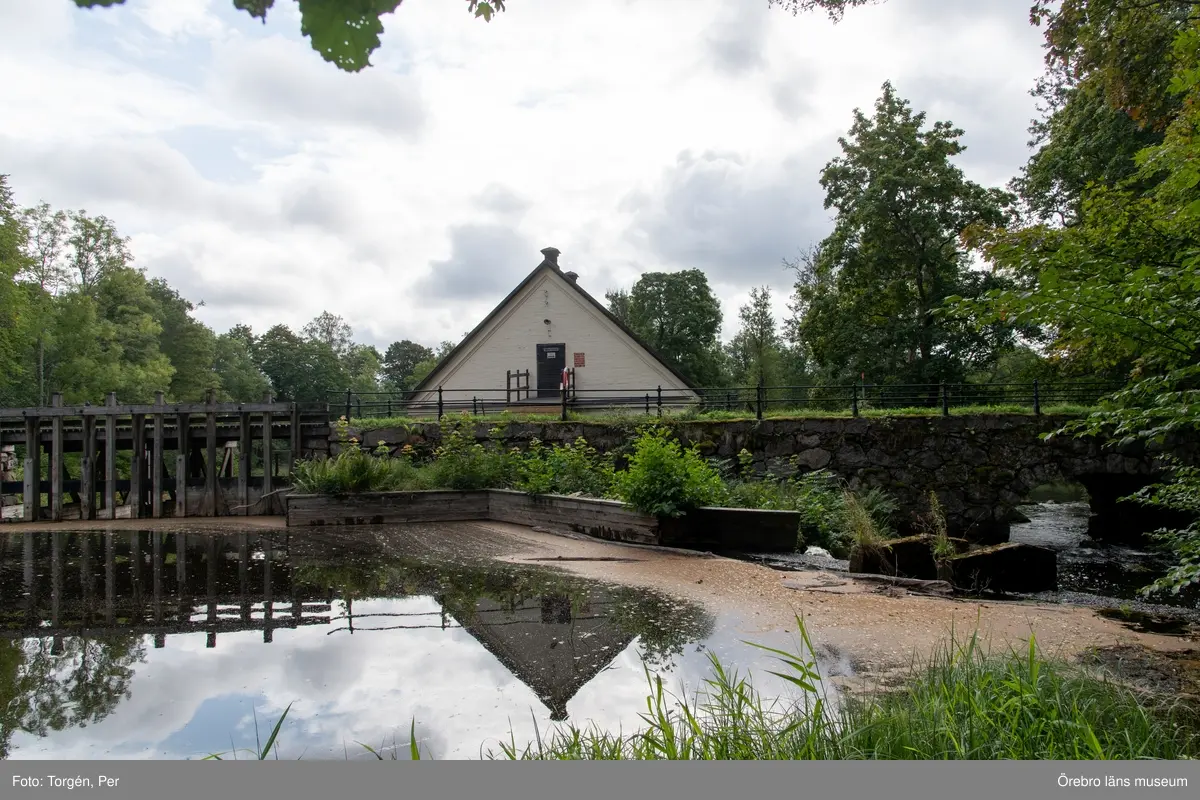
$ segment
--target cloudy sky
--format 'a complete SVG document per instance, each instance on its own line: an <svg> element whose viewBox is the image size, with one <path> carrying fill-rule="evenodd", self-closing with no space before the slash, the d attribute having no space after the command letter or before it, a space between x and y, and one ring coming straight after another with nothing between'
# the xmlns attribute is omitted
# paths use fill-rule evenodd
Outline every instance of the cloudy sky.
<svg viewBox="0 0 1200 800"><path fill-rule="evenodd" d="M489 24L469 16L462 0L407 0L385 22L387 32L369 70L351 76L324 62L301 37L294 2L278 0L266 26L233 9L230 0L128 0L123 7L83 11L68 0L0 0L0 70L0 173L8 173L21 204L41 202L107 215L130 237L137 263L204 305L197 314L219 332L244 322L261 331L278 321L297 327L325 309L346 317L359 340L380 345L405 337L430 344L463 336L540 260L539 249L555 245L592 295L631 285L643 271L702 268L725 305L727 339L751 286L771 285L782 316L791 281L781 262L821 238L831 226L818 179L857 107L870 108L887 78L917 107L966 129L963 168L978 182L1003 185L1026 160L1026 127L1035 110L1028 92L1041 68L1040 33L1028 25L1028 0L897 0L852 12L837 26L818 14L794 17L759 0L517 0Z"/></svg>

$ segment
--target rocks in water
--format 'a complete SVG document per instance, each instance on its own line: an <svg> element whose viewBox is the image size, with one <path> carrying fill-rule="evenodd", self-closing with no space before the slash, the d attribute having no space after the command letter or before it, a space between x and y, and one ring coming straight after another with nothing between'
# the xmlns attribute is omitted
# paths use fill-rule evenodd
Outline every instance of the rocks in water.
<svg viewBox="0 0 1200 800"><path fill-rule="evenodd" d="M963 540L951 540L957 553L939 562L934 556L932 536L911 536L885 542L877 547L856 551L851 555L849 572L882 575L921 580L948 580L959 590L1029 593L1056 589L1058 581L1056 553L1051 549L1019 543L1005 543L984 547L973 547Z"/></svg>
<svg viewBox="0 0 1200 800"><path fill-rule="evenodd" d="M928 536L920 535L887 540L876 547L863 550L857 549L850 555L849 572L884 575L925 580L933 580L941 578L933 554L933 538ZM964 540L950 539L959 552L965 551L969 545Z"/></svg>
<svg viewBox="0 0 1200 800"><path fill-rule="evenodd" d="M1019 543L1007 543L973 550L951 557L947 563L953 583L961 589L973 591L987 591L1029 593L1054 590L1058 585L1057 554L1052 549Z"/></svg>

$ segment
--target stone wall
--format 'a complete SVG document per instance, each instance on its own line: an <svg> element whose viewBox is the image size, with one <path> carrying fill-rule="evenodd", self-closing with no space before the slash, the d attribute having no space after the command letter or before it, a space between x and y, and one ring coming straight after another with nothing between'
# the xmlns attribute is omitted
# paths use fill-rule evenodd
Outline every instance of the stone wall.
<svg viewBox="0 0 1200 800"><path fill-rule="evenodd" d="M984 542L1006 541L1013 509L1034 486L1057 481L1082 482L1090 491L1095 512L1110 519L1116 514L1115 498L1152 482L1163 470L1157 449L1138 444L1115 450L1095 440L1057 437L1045 441L1042 436L1059 428L1066 418L1013 415L972 415L943 417L843 418L719 422L691 421L672 424L682 441L711 457L732 460L744 449L753 454L755 469L778 471L794 456L801 473L823 468L846 479L852 489L878 487L891 493L901 506L900 528L910 530L927 508L929 491L937 492L953 534ZM581 422L555 423L512 423L473 423L477 441L492 439L507 447L524 447L535 438L549 444L567 442L582 437L602 452L627 450L635 427ZM420 454L430 453L442 435L437 424L413 424L406 428L355 432L369 448L385 441L393 450L408 443ZM1098 533L1120 534L1136 523L1143 528L1160 524L1139 507L1134 515L1125 514L1118 525L1097 525ZM1166 449L1194 463L1195 442L1171 443Z"/></svg>

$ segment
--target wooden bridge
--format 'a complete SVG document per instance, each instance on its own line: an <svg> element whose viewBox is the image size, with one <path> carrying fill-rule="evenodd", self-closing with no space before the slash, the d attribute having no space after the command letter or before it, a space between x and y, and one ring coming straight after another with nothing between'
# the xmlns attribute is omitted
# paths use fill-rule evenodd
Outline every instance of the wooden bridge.
<svg viewBox="0 0 1200 800"><path fill-rule="evenodd" d="M0 408L0 519L43 520L246 515L270 515L283 507L275 496L290 484L291 467L297 459L328 452L328 409L304 409L292 402L278 402L268 396L258 403L217 403L211 389L203 403L165 404L161 391L153 404L120 404L111 392L104 406L65 406L59 393L52 396L49 408ZM23 478L14 481L19 449L23 454ZM22 506L19 515L3 514L5 504Z"/></svg>

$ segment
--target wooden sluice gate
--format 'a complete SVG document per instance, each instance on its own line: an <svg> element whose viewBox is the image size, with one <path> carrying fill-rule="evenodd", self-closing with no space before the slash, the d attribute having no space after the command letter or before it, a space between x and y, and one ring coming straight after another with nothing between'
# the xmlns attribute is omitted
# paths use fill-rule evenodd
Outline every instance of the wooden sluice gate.
<svg viewBox="0 0 1200 800"><path fill-rule="evenodd" d="M292 466L299 459L328 451L328 409L303 410L296 403L275 401L268 396L258 403L217 403L211 390L203 403L167 404L159 392L153 404L120 404L112 392L103 406L63 404L61 395L53 394L49 408L0 408L0 518L10 521L260 515L283 513L279 494L288 488ZM4 513L4 507L19 506L19 514Z"/></svg>

